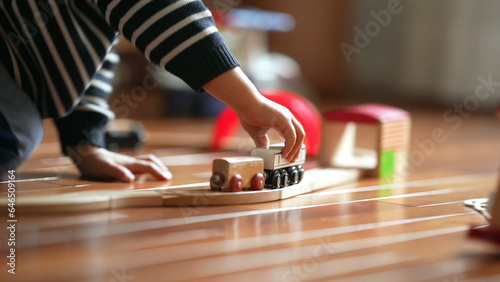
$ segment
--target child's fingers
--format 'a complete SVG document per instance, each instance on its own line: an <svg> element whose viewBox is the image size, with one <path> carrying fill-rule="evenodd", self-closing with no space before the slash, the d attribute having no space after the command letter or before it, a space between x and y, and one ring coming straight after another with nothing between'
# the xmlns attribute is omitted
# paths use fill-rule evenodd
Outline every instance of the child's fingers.
<svg viewBox="0 0 500 282"><path fill-rule="evenodd" d="M270 142L269 138L267 134L263 135L259 135L253 138L255 144L257 148L268 148L270 143Z"/></svg>
<svg viewBox="0 0 500 282"><path fill-rule="evenodd" d="M270 143L269 137L268 134L271 128L269 127L265 127L249 123L245 120L241 120L241 124L250 136L258 148L268 148Z"/></svg>
<svg viewBox="0 0 500 282"><path fill-rule="evenodd" d="M266 134L258 136L257 137L255 140L255 145L259 148L269 148L269 142L270 144L269 138L269 134L268 136L266 132Z"/></svg>
<svg viewBox="0 0 500 282"><path fill-rule="evenodd" d="M168 180L172 178L172 174L167 170L163 170L157 165L154 162L150 161L142 160L138 160L130 164L127 164L126 167L132 171L132 172L137 174L148 173L152 174L155 178L162 180Z"/></svg>
<svg viewBox="0 0 500 282"><path fill-rule="evenodd" d="M286 159L290 161L296 161L299 156L301 148L305 138L305 132L301 124L294 118L292 118L289 125L283 132L285 138L285 146L283 150L283 154Z"/></svg>
<svg viewBox="0 0 500 282"><path fill-rule="evenodd" d="M270 141L268 134L270 128L257 128L257 132L256 133L253 137L256 147L269 149Z"/></svg>
<svg viewBox="0 0 500 282"><path fill-rule="evenodd" d="M138 159L149 161L150 161L154 163L161 169L165 171L169 169L154 155L150 154L147 155L142 155L135 157Z"/></svg>
<svg viewBox="0 0 500 282"><path fill-rule="evenodd" d="M304 131L301 125L294 118L292 121L295 133L295 141L289 154L287 158L290 161L295 161L298 159L305 135Z"/></svg>
<svg viewBox="0 0 500 282"><path fill-rule="evenodd" d="M292 120L288 120L288 124L284 124L284 128L280 130L285 138L285 145L283 149L283 156L288 160L293 162L294 152L297 140L297 133L294 125L293 124Z"/></svg>
<svg viewBox="0 0 500 282"><path fill-rule="evenodd" d="M135 176L130 170L123 166L116 164L114 164L110 163L107 167L103 169L103 176L98 178L105 178L112 179L125 182L130 182L135 180Z"/></svg>

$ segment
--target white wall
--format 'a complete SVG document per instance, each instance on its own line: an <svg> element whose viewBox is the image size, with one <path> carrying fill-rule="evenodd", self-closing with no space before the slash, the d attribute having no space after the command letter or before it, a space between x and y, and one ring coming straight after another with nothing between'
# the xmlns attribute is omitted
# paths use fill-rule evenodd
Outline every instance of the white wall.
<svg viewBox="0 0 500 282"><path fill-rule="evenodd" d="M493 82L500 81L500 1L494 0L412 0L401 0L398 7L401 12L392 15L390 23L386 27L381 26L380 32L376 36L370 37L370 44L362 49L360 53L353 56L350 66L351 74L355 83L366 85L384 85L396 88L407 94L410 99L432 99L446 105L462 101L474 94L479 83L478 76L486 78L491 74ZM352 0L350 29L352 34L347 37L347 42L355 36L353 28L357 26L363 29L375 19L371 13L386 10L389 2L399 2L395 0L374 1L370 0ZM482 108L497 108L500 85L489 99L479 99Z"/></svg>

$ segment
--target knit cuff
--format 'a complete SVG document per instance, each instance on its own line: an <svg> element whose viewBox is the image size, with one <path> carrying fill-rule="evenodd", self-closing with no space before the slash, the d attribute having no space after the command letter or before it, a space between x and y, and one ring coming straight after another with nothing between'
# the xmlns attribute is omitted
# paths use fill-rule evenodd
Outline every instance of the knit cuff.
<svg viewBox="0 0 500 282"><path fill-rule="evenodd" d="M203 92L202 86L223 73L240 65L237 60L223 41L219 34L215 34L213 38L208 38L200 42L184 51L166 65L166 69L186 82L191 88L197 92ZM216 44L212 44L215 39Z"/></svg>

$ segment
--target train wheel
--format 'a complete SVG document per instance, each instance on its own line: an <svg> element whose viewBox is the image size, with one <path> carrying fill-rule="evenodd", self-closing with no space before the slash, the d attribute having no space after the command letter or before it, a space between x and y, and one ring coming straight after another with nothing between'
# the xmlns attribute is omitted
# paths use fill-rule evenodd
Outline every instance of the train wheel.
<svg viewBox="0 0 500 282"><path fill-rule="evenodd" d="M290 181L290 185L295 185L295 184L299 183L299 172L296 166L294 166L287 169L289 175Z"/></svg>
<svg viewBox="0 0 500 282"><path fill-rule="evenodd" d="M254 190L261 190L264 188L265 184L265 179L263 174L261 173L256 173L258 174L254 175L251 181L253 191Z"/></svg>
<svg viewBox="0 0 500 282"><path fill-rule="evenodd" d="M230 190L234 192L239 192L243 190L243 180L240 174L235 174L231 179L229 185Z"/></svg>
<svg viewBox="0 0 500 282"><path fill-rule="evenodd" d="M290 185L290 180L289 175L286 169L283 169L281 172L282 182L280 187L282 187L282 188Z"/></svg>
<svg viewBox="0 0 500 282"><path fill-rule="evenodd" d="M281 178L282 180L280 172L277 170L271 172L271 178L270 182L271 184L271 188L274 189L280 188L282 183Z"/></svg>
<svg viewBox="0 0 500 282"><path fill-rule="evenodd" d="M225 177L223 173L219 172L217 172L213 174L210 180L210 186L213 191L220 191L222 186L223 185L225 181Z"/></svg>
<svg viewBox="0 0 500 282"><path fill-rule="evenodd" d="M266 170L264 170L265 183L265 187L268 188L272 188L272 175L270 171Z"/></svg>
<svg viewBox="0 0 500 282"><path fill-rule="evenodd" d="M304 168L301 166L296 167L298 168L299 182L303 180L305 172Z"/></svg>

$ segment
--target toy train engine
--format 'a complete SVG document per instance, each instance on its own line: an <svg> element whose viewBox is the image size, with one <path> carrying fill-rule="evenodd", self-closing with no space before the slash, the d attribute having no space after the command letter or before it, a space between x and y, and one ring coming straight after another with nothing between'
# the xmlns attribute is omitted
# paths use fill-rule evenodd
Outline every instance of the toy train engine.
<svg viewBox="0 0 500 282"><path fill-rule="evenodd" d="M211 189L215 191L220 191L228 188L234 192L239 192L246 188L250 188L254 190L262 190L265 185L265 178L263 174L264 164L262 158L254 157L229 157L227 158L215 159L213 162L213 173L210 182Z"/></svg>
<svg viewBox="0 0 500 282"><path fill-rule="evenodd" d="M216 159L213 162L213 172L210 181L210 188L215 191L229 190L235 192L239 192L244 189L261 190L265 187L274 189L281 188L299 183L303 179L304 171L302 164L304 164L306 156L306 151L305 146L302 147L297 161L293 163L288 162L282 155L283 146L272 146L268 149L257 148L252 150L250 157L232 157Z"/></svg>
<svg viewBox="0 0 500 282"><path fill-rule="evenodd" d="M299 157L294 163L291 163L283 157L282 152L283 146L272 146L268 149L258 148L253 149L250 156L261 157L264 161L264 173L266 181L265 183L265 187L274 189L281 188L299 183L303 178L304 174L304 170L302 166L305 162L306 156L306 147L303 145L300 152Z"/></svg>

